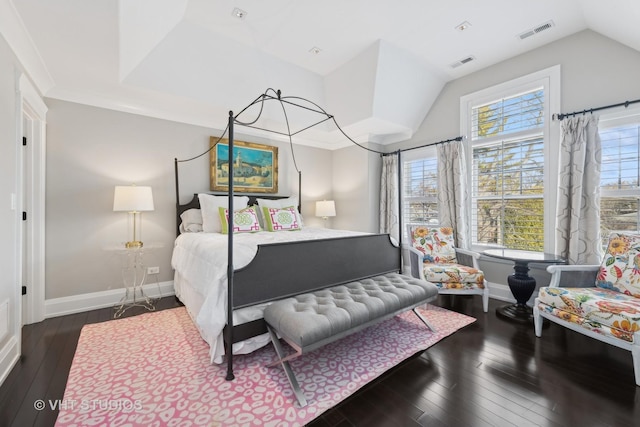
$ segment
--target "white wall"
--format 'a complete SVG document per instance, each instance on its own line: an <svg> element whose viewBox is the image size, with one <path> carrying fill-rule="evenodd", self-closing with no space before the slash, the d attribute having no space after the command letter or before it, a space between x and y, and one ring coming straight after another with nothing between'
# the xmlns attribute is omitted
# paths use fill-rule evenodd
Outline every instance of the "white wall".
<svg viewBox="0 0 640 427"><path fill-rule="evenodd" d="M51 99L46 99L49 108L47 141L46 300L122 288L120 273L120 255L109 249L129 240L126 213L112 211L114 186L132 183L152 186L155 210L143 214L143 241L148 245L163 246L145 253L146 266L160 266L159 282L167 282L173 279L170 260L175 234L175 207L174 158L187 159L208 149L210 135L219 136L221 131ZM321 220L314 217L315 201L331 197L331 151L303 146L295 146L298 167L303 171L302 212L307 225L321 225ZM188 202L195 192L209 191L208 155L195 161L179 164L181 203ZM294 169L288 144L253 138L244 138L236 129L236 139L279 146L279 195L297 194L298 176Z"/></svg>
<svg viewBox="0 0 640 427"><path fill-rule="evenodd" d="M360 147L353 146L337 150L332 152L333 171L333 180L332 184L333 194L336 205L336 214L331 223L332 228L370 232L379 232L379 206L380 178L382 161L379 154L370 152ZM381 152L381 147L375 144L367 144L366 146Z"/></svg>
<svg viewBox="0 0 640 427"><path fill-rule="evenodd" d="M144 214L143 240L164 245L147 261L160 267L159 281L171 281L170 255L174 234L174 205L173 158L187 158L207 148L210 135L218 135L220 131L49 99L47 167L47 244L46 299L52 299L121 288L117 256L105 249L128 239L125 215L111 211L114 185L133 183L153 186L156 211ZM459 132L459 100L462 95L557 64L562 66L562 112L611 103L635 97L640 89L637 74L640 64L640 53L590 31L585 31L447 84L413 139L384 148L390 151L457 136ZM303 214L308 225L322 225L321 220L314 217L314 201L332 198L336 200L337 214L330 227L377 232L377 220L380 158L353 146L333 152L296 145L299 168L303 171ZM0 300L16 279L14 247L16 231L6 219L15 219L15 213L8 208L7 198L15 189L15 145L3 150L0 195L5 194L5 203L0 202L0 213L8 238L2 242L4 272ZM15 62L4 44L0 53L3 70L1 115L4 145L14 142L15 116L13 70ZM207 156L180 170L182 202L188 201L190 194L208 189ZM238 139L269 143L280 147L280 194L294 194L297 188L297 175L290 160L288 145L238 135Z"/></svg>
<svg viewBox="0 0 640 427"><path fill-rule="evenodd" d="M637 99L640 92L640 52L625 46L590 30L586 30L485 69L448 83L440 94L421 126L412 139L384 147L388 151L411 147L459 136L460 132L460 97L467 94L559 64L561 65L561 110L553 113L565 113L622 102L626 100ZM512 272L511 266L500 263L496 263L487 258L483 258L480 265L487 275L489 281L497 283L502 287L494 287L491 294L501 298L510 298L510 293L506 286L506 276ZM538 286L548 284L549 274L542 268L533 268L531 274L537 278ZM560 126L557 121L553 126Z"/></svg>
<svg viewBox="0 0 640 427"><path fill-rule="evenodd" d="M414 146L458 136L460 131L460 97L558 64L561 64L561 98L562 112L570 112L587 108L601 106L637 98L640 90L640 81L637 74L640 69L640 52L616 42L590 30L586 30L450 82L445 86L422 124L412 139L385 147L388 151Z"/></svg>
<svg viewBox="0 0 640 427"><path fill-rule="evenodd" d="M21 331L19 297L20 281L18 246L18 216L20 209L19 202L21 197L18 187L18 137L16 133L20 114L16 92L16 76L20 69L18 62L9 48L4 38L0 37L0 153L0 242L0 383L3 381L20 354L20 337Z"/></svg>

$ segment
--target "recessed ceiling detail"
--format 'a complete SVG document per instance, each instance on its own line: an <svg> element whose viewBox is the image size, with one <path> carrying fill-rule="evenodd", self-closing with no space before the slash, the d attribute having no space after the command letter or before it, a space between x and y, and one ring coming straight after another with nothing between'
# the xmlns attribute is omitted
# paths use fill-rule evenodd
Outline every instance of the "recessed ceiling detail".
<svg viewBox="0 0 640 427"><path fill-rule="evenodd" d="M541 32L549 29L555 26L554 22L551 20L536 27L526 31L522 33L518 36L521 40L524 39L528 38Z"/></svg>
<svg viewBox="0 0 640 427"><path fill-rule="evenodd" d="M351 124L354 135L367 135L368 141L406 140L418 127L445 83L584 30L591 30L640 52L640 32L635 30L640 10L639 0L620 0L617 8L598 0L541 0L518 2L511 0L485 0L478 8L473 0L455 2L360 0L324 0L320 2L300 2L281 0L232 2L203 0L80 1L76 0L0 0L0 36L5 39L43 96L187 123L222 130L227 124L228 112L245 104L267 88L281 89L283 94L303 96L320 104L342 121ZM304 132L296 142L333 149L345 140L328 125ZM519 33L528 29L525 42L520 42ZM531 37L542 32L544 37Z"/></svg>
<svg viewBox="0 0 640 427"><path fill-rule="evenodd" d="M471 26L471 25L468 21L464 21L455 27L455 29L462 32L470 28Z"/></svg>
<svg viewBox="0 0 640 427"><path fill-rule="evenodd" d="M475 60L475 58L473 55L469 55L469 56L457 61L451 65L452 68L456 68L460 66L464 65Z"/></svg>
<svg viewBox="0 0 640 427"><path fill-rule="evenodd" d="M247 14L247 12L241 9L236 7L237 8L234 8L231 15L241 20L245 18Z"/></svg>

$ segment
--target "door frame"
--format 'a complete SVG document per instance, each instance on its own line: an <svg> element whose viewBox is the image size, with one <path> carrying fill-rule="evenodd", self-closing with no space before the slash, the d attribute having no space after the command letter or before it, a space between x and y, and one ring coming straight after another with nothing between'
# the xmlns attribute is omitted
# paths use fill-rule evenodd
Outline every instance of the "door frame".
<svg viewBox="0 0 640 427"><path fill-rule="evenodd" d="M26 76L20 72L17 79L17 101L19 112L17 119L17 137L19 146L18 173L18 213L20 217L25 206L29 206L28 219L26 225L28 232L24 234L22 224L18 228L19 237L17 243L19 287L28 282L27 296L19 297L19 315L20 323L30 324L42 321L45 317L45 189L46 167L46 114L48 109L38 92ZM29 133L28 150L22 144L22 136ZM25 129L25 122L30 125L30 129ZM26 303L22 308L23 297ZM26 163L29 168L23 168ZM29 179L24 175L28 173Z"/></svg>

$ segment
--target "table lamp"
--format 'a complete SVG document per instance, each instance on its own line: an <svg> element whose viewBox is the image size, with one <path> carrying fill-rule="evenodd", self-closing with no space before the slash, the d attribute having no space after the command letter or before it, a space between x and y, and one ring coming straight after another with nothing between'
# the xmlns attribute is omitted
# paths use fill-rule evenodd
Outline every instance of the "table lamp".
<svg viewBox="0 0 640 427"><path fill-rule="evenodd" d="M141 211L154 211L154 206L151 187L147 186L139 186L133 185L129 186L115 186L113 211L124 211L132 214L133 220L133 239L124 245L128 248L139 248L143 246L143 242L141 241L139 236L141 228Z"/></svg>
<svg viewBox="0 0 640 427"><path fill-rule="evenodd" d="M330 217L336 216L335 202L332 200L326 200L322 201L316 201L316 216L321 217L326 220Z"/></svg>

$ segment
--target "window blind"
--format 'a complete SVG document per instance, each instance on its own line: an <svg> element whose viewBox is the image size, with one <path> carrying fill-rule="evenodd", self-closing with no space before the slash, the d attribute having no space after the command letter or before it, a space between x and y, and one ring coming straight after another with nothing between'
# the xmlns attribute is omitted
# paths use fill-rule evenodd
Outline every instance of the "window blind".
<svg viewBox="0 0 640 427"><path fill-rule="evenodd" d="M485 140L492 137L499 136L504 137L515 133L540 130L544 124L544 92L542 88L533 90L473 107L471 117L472 123L471 140L476 141Z"/></svg>
<svg viewBox="0 0 640 427"><path fill-rule="evenodd" d="M472 241L476 244L495 244L515 249L544 250L544 139L543 135L544 115L544 89L536 89L472 108L472 142L473 146L472 177Z"/></svg>
<svg viewBox="0 0 640 427"><path fill-rule="evenodd" d="M425 153L420 157L403 161L403 224L408 225L438 225L437 184L437 157L434 149ZM406 230L402 232L406 234Z"/></svg>
<svg viewBox="0 0 640 427"><path fill-rule="evenodd" d="M613 231L638 231L640 222L639 190L640 186L640 123L633 123L620 126L602 128L599 133L601 139L602 155L600 184L601 188L600 212L601 220L601 234L604 240ZM640 116L635 119L640 122Z"/></svg>

